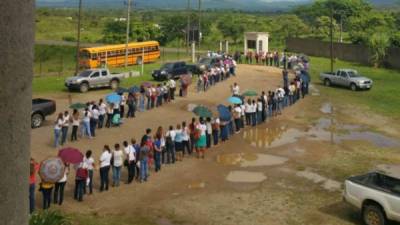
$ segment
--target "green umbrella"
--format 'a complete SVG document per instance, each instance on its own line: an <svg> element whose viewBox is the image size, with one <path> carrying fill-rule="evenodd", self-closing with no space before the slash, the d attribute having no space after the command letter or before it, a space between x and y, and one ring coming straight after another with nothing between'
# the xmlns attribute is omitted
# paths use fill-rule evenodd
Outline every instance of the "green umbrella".
<svg viewBox="0 0 400 225"><path fill-rule="evenodd" d="M69 106L71 107L68 108L73 109L77 109L77 110L86 108L88 106L86 104L82 103L75 103Z"/></svg>
<svg viewBox="0 0 400 225"><path fill-rule="evenodd" d="M244 95L242 96L258 96L258 93L256 91L252 90L248 90L242 94Z"/></svg>
<svg viewBox="0 0 400 225"><path fill-rule="evenodd" d="M212 117L212 112L206 107L202 106L198 106L194 108L192 112L196 114L197 116L205 118L210 117Z"/></svg>

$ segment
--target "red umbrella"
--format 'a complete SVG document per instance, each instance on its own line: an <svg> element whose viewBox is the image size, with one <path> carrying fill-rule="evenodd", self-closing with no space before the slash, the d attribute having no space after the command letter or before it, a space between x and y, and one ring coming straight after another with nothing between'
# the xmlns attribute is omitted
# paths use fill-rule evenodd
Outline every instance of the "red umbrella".
<svg viewBox="0 0 400 225"><path fill-rule="evenodd" d="M57 157L52 157L54 158L49 158L41 162L39 172L40 177L46 182L49 182L54 183L61 179L64 175L65 166L61 158Z"/></svg>
<svg viewBox="0 0 400 225"><path fill-rule="evenodd" d="M81 163L83 160L84 155L77 149L71 148L66 148L59 150L58 156L66 163L77 164Z"/></svg>

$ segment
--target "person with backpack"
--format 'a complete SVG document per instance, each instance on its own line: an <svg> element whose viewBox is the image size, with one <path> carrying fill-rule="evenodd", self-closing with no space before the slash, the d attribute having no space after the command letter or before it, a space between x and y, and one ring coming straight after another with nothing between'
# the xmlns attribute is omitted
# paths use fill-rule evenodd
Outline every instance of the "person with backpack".
<svg viewBox="0 0 400 225"><path fill-rule="evenodd" d="M82 201L83 201L84 188L85 188L87 177L88 179L88 171L86 166L85 163L80 163L76 171L75 182L74 199L81 202Z"/></svg>

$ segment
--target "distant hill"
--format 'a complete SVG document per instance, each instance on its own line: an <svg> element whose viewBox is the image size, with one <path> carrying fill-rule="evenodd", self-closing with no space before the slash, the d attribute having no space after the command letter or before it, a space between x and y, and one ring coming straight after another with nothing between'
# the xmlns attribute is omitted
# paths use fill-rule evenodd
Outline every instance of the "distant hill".
<svg viewBox="0 0 400 225"><path fill-rule="evenodd" d="M305 4L309 4L313 2L313 0L202 0L204 9L231 9L247 11L286 11L291 9L294 7ZM155 9L185 9L187 6L187 0L133 0L137 8L146 9L150 8ZM83 4L87 7L94 8L120 8L125 7L124 4L127 0L83 0ZM38 7L77 7L78 3L78 0L37 0L36 3ZM368 1L377 6L383 6L387 7L393 5L400 5L400 0L370 0ZM191 0L192 7L196 8L198 4L198 0Z"/></svg>

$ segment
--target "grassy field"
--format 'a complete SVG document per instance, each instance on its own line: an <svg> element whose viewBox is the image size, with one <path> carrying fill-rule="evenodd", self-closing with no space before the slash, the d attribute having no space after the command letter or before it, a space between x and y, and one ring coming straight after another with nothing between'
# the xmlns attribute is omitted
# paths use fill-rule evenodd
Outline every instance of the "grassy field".
<svg viewBox="0 0 400 225"><path fill-rule="evenodd" d="M364 66L359 64L342 61L335 61L335 69L346 68L350 68L358 70L361 74L370 78L374 81L373 88L369 91L361 91L353 92L348 89L337 87L323 87L321 81L319 81L319 75L321 71L330 71L330 60L323 58L311 57L311 69L312 81L317 84L319 89L323 90L323 92L335 99L341 101L341 99L348 104L359 104L367 106L371 110L392 117L396 119L400 119L400 90L399 86L400 80L400 71L380 68L373 68L368 66Z"/></svg>

